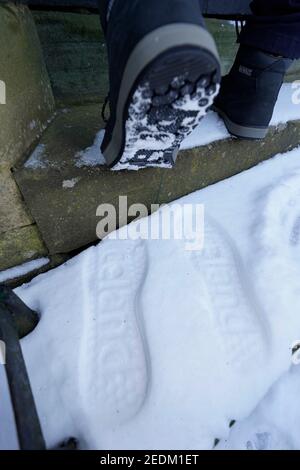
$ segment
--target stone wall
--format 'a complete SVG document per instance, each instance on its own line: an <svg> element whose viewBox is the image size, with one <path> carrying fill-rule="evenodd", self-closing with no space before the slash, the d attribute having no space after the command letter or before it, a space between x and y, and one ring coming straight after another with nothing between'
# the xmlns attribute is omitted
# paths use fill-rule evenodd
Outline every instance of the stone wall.
<svg viewBox="0 0 300 470"><path fill-rule="evenodd" d="M27 7L8 4L0 6L0 42L1 46L0 61L0 80L5 83L6 93L6 104L0 105L0 164L13 165L33 143L45 127L54 110L54 102L51 88L34 22L32 16Z"/></svg>
<svg viewBox="0 0 300 470"><path fill-rule="evenodd" d="M61 106L97 102L103 102L108 90L108 79L106 49L105 42L98 15L85 12L77 13L50 11L33 11L33 16L36 24L53 90L57 104ZM215 38L219 50L222 63L222 72L226 73L232 65L237 50L235 26L232 21L208 19L207 26ZM297 61L286 77L287 82L300 77L300 61Z"/></svg>
<svg viewBox="0 0 300 470"><path fill-rule="evenodd" d="M0 55L0 270L36 257L45 252L38 231L25 207L11 171L12 167L24 157L40 136L54 114L54 100L38 37L32 15L27 7L13 4L0 5L0 42L1 46ZM23 239L22 250L19 245Z"/></svg>
<svg viewBox="0 0 300 470"><path fill-rule="evenodd" d="M108 90L108 78L106 48L104 37L100 25L99 15L84 13L77 13L33 11L33 15L37 28L54 95L58 106L75 105L96 102L103 102Z"/></svg>

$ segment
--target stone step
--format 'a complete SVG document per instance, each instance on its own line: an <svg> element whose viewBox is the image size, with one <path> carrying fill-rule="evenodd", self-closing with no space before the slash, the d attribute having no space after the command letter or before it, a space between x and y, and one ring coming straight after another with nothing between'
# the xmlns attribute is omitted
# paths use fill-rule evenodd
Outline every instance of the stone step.
<svg viewBox="0 0 300 470"><path fill-rule="evenodd" d="M118 209L119 196L128 196L128 205L135 203L144 203L148 208L155 203L167 203L191 192L200 189L245 170L278 153L288 151L300 144L300 122L296 121L271 129L266 140L259 142L251 142L228 138L205 146L180 152L176 165L173 170L148 169L137 172L113 172L101 165L91 166L82 165L82 151L93 144L96 135L101 127L100 108L98 104L70 108L68 112L61 110L43 135L39 145L29 160L15 170L14 176L30 211L41 233L50 254L70 252L97 240L96 227L100 219L96 214L97 208L100 204L112 204ZM120 225L127 223L127 218L122 218ZM96 160L99 152L95 152Z"/></svg>

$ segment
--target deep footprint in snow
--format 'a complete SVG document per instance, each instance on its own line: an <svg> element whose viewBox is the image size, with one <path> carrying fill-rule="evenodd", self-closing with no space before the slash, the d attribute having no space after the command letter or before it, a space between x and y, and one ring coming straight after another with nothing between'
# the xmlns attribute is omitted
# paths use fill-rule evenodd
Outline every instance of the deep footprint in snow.
<svg viewBox="0 0 300 470"><path fill-rule="evenodd" d="M107 240L102 243L102 249L95 250L92 256L87 252L83 274L83 281L85 285L85 294L84 329L81 345L79 388L86 412L96 413L102 423L116 424L133 417L138 412L144 401L146 394L148 378L146 357L147 349L143 336L140 313L138 305L147 268L147 259L145 246L142 241L118 240Z"/></svg>
<svg viewBox="0 0 300 470"><path fill-rule="evenodd" d="M263 324L263 313L256 299L238 251L227 233L214 221L206 216L204 250L194 252L192 257L195 267L203 273L210 297L214 326L218 332L224 355L229 363L235 370L240 371L257 367L257 362L264 359L268 343Z"/></svg>
<svg viewBox="0 0 300 470"><path fill-rule="evenodd" d="M263 203L263 223L260 225L258 224L259 229L257 234L263 247L268 250L272 250L273 254L284 251L285 254L290 253L294 247L300 260L300 252L298 248L300 241L300 173L296 173L284 178L275 184L269 191Z"/></svg>

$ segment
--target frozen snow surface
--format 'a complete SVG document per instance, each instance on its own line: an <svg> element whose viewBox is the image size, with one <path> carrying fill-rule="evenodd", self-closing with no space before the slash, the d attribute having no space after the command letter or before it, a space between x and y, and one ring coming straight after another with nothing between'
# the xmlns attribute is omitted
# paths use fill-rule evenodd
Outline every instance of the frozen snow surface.
<svg viewBox="0 0 300 470"><path fill-rule="evenodd" d="M144 219L130 224L131 239L126 239L126 227L58 268L36 278L16 291L27 304L41 314L41 320L35 331L21 342L47 444L51 447L68 436L78 436L82 448L107 449L212 449L216 438L220 439L219 448L263 449L278 448L300 449L298 389L300 385L300 366L293 365L292 347L300 338L300 149L279 156L248 171L190 195ZM195 219L182 239L143 239L150 225L154 231L172 214L174 226L182 227L184 217L182 207L188 205L205 204L204 249L190 252L187 247L198 236ZM230 420L238 423L230 430Z"/></svg>
<svg viewBox="0 0 300 470"><path fill-rule="evenodd" d="M78 177L67 180L64 180L62 184L63 189L71 189L79 182L80 178Z"/></svg>

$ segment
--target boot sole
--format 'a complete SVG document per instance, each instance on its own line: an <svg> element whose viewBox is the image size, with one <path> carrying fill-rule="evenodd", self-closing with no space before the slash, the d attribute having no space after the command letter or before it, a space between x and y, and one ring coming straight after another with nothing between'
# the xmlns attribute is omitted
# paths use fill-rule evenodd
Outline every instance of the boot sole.
<svg viewBox="0 0 300 470"><path fill-rule="evenodd" d="M157 167L170 168L174 165L181 142L198 124L212 103L219 90L220 70L218 55L214 41L209 33L200 26L185 24L171 24L158 29L146 36L136 47L130 57L126 67L121 85L117 107L116 118L109 143L102 151L108 165L115 170L134 169L149 167Z"/></svg>
<svg viewBox="0 0 300 470"><path fill-rule="evenodd" d="M233 122L234 121L230 120L226 113L216 106L214 105L212 110L216 111L223 120L225 125L227 129L230 134L241 139L250 140L263 140L266 136L268 131L268 127L255 127L243 126Z"/></svg>

